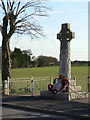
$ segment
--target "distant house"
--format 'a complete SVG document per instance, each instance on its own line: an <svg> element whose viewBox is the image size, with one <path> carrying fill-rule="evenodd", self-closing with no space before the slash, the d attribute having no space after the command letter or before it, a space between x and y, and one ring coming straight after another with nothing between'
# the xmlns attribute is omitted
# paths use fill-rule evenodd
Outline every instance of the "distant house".
<svg viewBox="0 0 90 120"><path fill-rule="evenodd" d="M55 63L51 62L53 63L49 63L49 66L55 66Z"/></svg>

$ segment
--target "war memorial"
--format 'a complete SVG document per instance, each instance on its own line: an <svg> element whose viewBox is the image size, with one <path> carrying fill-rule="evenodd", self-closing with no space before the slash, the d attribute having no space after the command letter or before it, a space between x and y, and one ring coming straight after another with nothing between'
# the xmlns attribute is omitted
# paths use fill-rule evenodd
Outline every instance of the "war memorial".
<svg viewBox="0 0 90 120"><path fill-rule="evenodd" d="M70 100L73 99L84 98L88 98L88 92L81 91L81 86L76 86L76 79L72 80L71 79L71 67L70 52L70 43L73 38L75 38L75 33L70 30L70 24L66 23L65 23L61 25L61 30L57 35L57 39L61 40L60 41L60 57L59 72L59 77L54 79L53 84L49 84L48 87L49 90L47 91L41 91L41 96L46 96L55 98L64 99Z"/></svg>

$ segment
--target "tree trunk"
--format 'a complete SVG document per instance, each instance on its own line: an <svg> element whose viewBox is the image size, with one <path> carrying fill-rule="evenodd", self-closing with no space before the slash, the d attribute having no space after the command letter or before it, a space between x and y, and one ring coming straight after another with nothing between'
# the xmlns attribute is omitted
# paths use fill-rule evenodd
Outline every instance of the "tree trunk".
<svg viewBox="0 0 90 120"><path fill-rule="evenodd" d="M2 43L2 82L5 80L7 80L7 77L11 78L11 74L10 70L11 66L10 51L10 45L9 47L10 41L10 36L9 38L7 32L8 22L7 17L6 15L3 19L3 23L2 32L2 38L3 36Z"/></svg>
<svg viewBox="0 0 90 120"><path fill-rule="evenodd" d="M2 81L7 80L7 77L11 78L11 70L10 72L11 65L10 52L9 40L5 40L8 38L3 38L2 49ZM6 41L7 41L7 42L6 43Z"/></svg>

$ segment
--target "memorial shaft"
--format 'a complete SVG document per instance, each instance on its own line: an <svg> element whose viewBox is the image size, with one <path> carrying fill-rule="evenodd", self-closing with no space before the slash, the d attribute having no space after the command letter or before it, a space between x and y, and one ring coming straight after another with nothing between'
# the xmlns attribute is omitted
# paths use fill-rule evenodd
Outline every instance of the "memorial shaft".
<svg viewBox="0 0 90 120"><path fill-rule="evenodd" d="M64 24L62 24L62 26L61 30L57 35L57 39L59 39L61 43L60 52L60 58L59 71L59 75L61 75L68 78L70 81L71 77L71 68L70 53L70 43L71 39L75 37L75 33L70 30L70 24L66 23Z"/></svg>

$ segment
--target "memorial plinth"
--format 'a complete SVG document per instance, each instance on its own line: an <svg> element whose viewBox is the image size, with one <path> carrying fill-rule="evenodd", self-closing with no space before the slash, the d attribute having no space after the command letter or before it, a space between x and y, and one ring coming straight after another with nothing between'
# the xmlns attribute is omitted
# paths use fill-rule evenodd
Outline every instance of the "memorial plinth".
<svg viewBox="0 0 90 120"><path fill-rule="evenodd" d="M48 97L52 99L56 99L65 100L69 100L80 99L84 99L84 98L88 99L89 98L89 94L87 92L81 91L81 86L76 86L76 80L70 80L70 85L69 85L71 89L69 89L69 92L60 92L56 94L52 94L52 92L47 90L45 91L41 91L41 96Z"/></svg>
<svg viewBox="0 0 90 120"><path fill-rule="evenodd" d="M64 100L62 99L67 100L69 99L68 96L69 96L67 92L62 92L57 94L53 94L51 93L53 92L49 91L45 90L47 91L41 91L40 95L41 93L41 96L46 97L48 97L52 99L57 99Z"/></svg>

